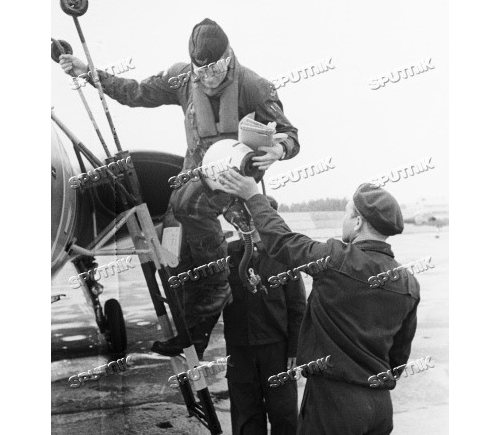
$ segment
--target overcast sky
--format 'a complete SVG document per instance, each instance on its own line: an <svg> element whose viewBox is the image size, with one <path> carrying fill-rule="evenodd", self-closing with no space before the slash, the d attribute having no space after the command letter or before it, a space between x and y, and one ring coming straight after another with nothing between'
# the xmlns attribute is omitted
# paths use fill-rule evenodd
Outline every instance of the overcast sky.
<svg viewBox="0 0 500 435"><path fill-rule="evenodd" d="M414 2L392 0L335 2L313 0L294 5L285 1L192 1L175 3L159 0L90 1L88 11L80 20L95 66L102 67L131 56L135 68L121 75L139 81L166 69L175 62L188 61L188 40L193 26L206 17L216 20L225 31L240 63L269 79L331 56L336 69L288 85L277 90L287 117L299 131L300 153L294 159L274 164L266 173L267 178L331 156L336 168L275 190L267 189L278 201L287 203L325 197L350 197L358 185L382 173L430 156L435 169L384 186L402 202L410 203L422 200L448 200L448 26L446 2L425 0ZM107 98L123 149L163 150L184 156L187 148L181 106L164 106L157 108L128 108ZM101 146L76 91L70 89L68 78L52 60L52 103L57 114L76 135L95 152L102 156ZM57 1L52 1L52 37L69 41L76 56L86 60L72 19L62 12ZM373 91L368 84L373 78L430 57L436 68ZM114 146L96 90L88 85L83 89L110 148Z"/></svg>

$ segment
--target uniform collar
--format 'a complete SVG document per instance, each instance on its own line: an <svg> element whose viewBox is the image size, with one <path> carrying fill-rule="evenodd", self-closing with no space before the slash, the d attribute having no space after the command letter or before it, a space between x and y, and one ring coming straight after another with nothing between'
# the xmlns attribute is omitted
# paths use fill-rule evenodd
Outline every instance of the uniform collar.
<svg viewBox="0 0 500 435"><path fill-rule="evenodd" d="M353 243L355 246L363 251L373 251L381 253L389 256L394 258L394 254L391 248L391 245L385 242L377 240L364 240L362 241Z"/></svg>

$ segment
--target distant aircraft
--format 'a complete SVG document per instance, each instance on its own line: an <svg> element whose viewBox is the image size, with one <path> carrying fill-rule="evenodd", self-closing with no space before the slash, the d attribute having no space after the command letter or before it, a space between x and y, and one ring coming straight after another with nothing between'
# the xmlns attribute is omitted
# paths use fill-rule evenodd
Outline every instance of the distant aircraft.
<svg viewBox="0 0 500 435"><path fill-rule="evenodd" d="M439 234L441 230L441 228L449 225L449 216L448 211L432 212L426 212L415 213L413 216L408 218L404 218L404 223L411 224L418 226L436 226L438 234L434 237L439 238Z"/></svg>
<svg viewBox="0 0 500 435"><path fill-rule="evenodd" d="M449 219L448 212L420 212L409 218L404 218L404 223L413 224L419 226L425 225L437 227L439 229L444 226L449 226Z"/></svg>

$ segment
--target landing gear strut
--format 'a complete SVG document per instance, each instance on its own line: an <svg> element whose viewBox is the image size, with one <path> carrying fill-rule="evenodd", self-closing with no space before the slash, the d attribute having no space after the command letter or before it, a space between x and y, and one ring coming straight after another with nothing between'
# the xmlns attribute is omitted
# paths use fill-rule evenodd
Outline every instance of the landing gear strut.
<svg viewBox="0 0 500 435"><path fill-rule="evenodd" d="M120 304L116 299L111 299L105 302L104 309L104 313L98 296L102 293L103 286L96 281L91 270L97 266L94 257L86 256L81 256L72 261L79 273L88 272L89 276L83 280L84 294L86 298L92 305L97 323L100 333L105 334L105 337L110 347L110 351L114 353L124 353L127 348L127 337L124 318Z"/></svg>
<svg viewBox="0 0 500 435"><path fill-rule="evenodd" d="M125 324L123 314L119 302L115 299L111 299L105 302L104 309L106 320L106 331L105 333L106 339L109 343L112 352L117 353L124 353L127 347L127 338Z"/></svg>

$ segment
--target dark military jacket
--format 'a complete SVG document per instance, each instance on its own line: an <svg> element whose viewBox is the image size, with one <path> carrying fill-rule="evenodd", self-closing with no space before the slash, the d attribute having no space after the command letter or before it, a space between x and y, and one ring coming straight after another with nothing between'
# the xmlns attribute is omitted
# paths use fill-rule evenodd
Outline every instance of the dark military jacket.
<svg viewBox="0 0 500 435"><path fill-rule="evenodd" d="M115 76L98 69L98 74L105 94L122 104L132 107L158 107L162 105L180 105L186 115L192 90L194 75L188 80L181 80L183 85L179 86L179 80L170 80L182 76L186 77L191 68L190 63L175 63L168 69L146 79L139 83L135 80ZM236 71L238 75L238 120L255 111L255 120L262 123L276 122L276 133L287 133L288 137L283 143L286 148L286 160L298 154L300 147L298 140L298 131L290 122L283 113L283 106L278 96L274 85L251 70L238 64ZM217 123L219 120L219 107L220 101L218 96L208 97ZM201 163L193 161L192 155L188 152L185 159L184 168L192 169ZM93 85L91 74L89 74L89 82Z"/></svg>
<svg viewBox="0 0 500 435"><path fill-rule="evenodd" d="M267 295L262 290L252 294L243 284L238 274L238 267L244 252L244 243L239 240L228 244L228 253L234 266L228 279L232 290L233 302L224 309L223 313L225 338L228 345L261 345L283 341L287 341L287 357L293 357L297 356L297 345L300 327L306 305L305 289L302 279L297 280L275 288L270 288L267 278L286 271L286 266L272 259L263 251L254 253L249 265L261 278L268 291Z"/></svg>
<svg viewBox="0 0 500 435"><path fill-rule="evenodd" d="M297 365L304 364L330 355L333 366L323 371L324 377L369 387L368 377L404 364L408 361L417 323L416 313L419 300L419 285L414 276L402 271L397 281L387 281L382 288L370 288L368 278L399 266L389 244L381 241L368 240L347 244L335 239L330 239L325 243L315 241L304 235L292 231L269 203L265 196L257 194L245 202L251 213L257 230L270 257L292 268L330 256L330 268L313 275L313 285L300 331L297 358ZM378 388L394 389L395 381L390 379Z"/></svg>

